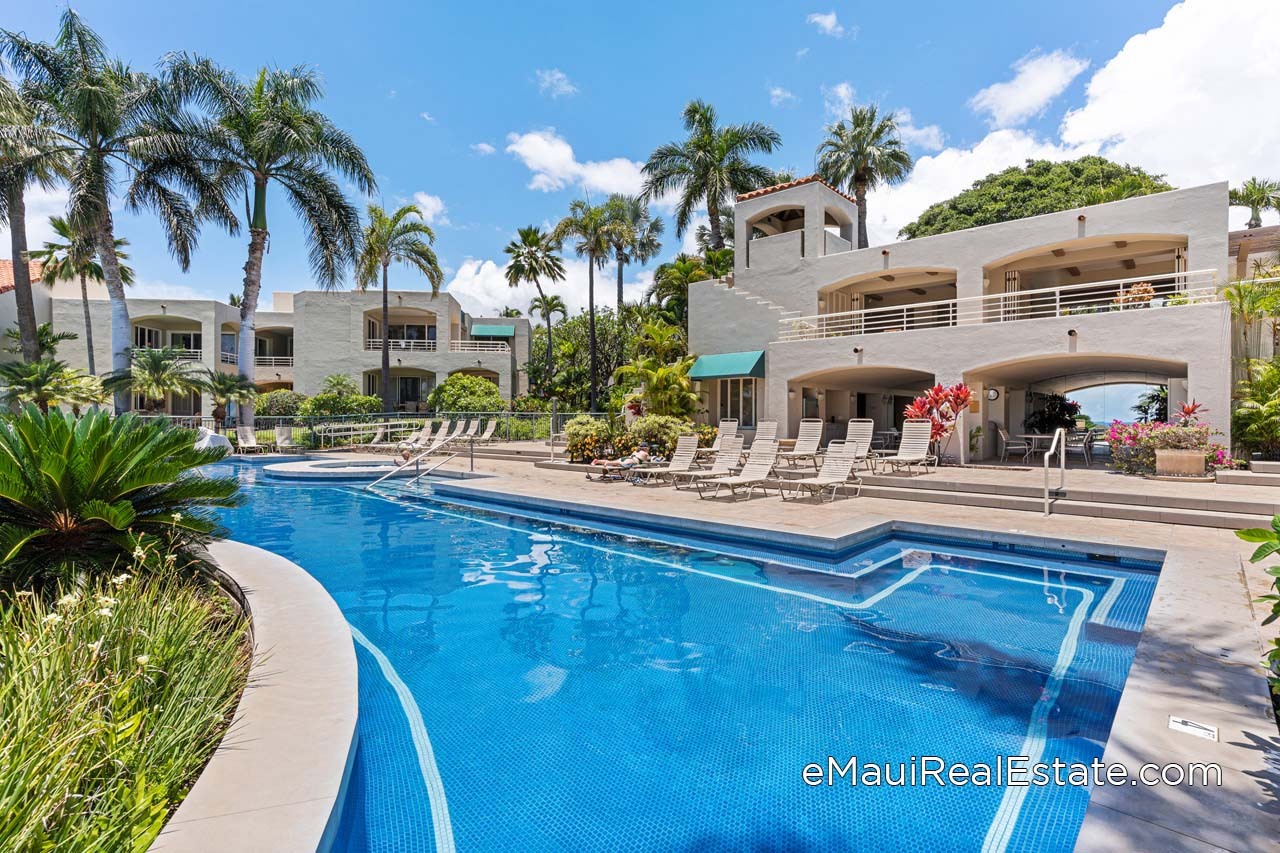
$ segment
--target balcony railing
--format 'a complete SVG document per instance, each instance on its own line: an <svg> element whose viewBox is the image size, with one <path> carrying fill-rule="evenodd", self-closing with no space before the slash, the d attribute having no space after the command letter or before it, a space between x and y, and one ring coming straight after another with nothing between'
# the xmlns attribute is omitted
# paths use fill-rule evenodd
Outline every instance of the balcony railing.
<svg viewBox="0 0 1280 853"><path fill-rule="evenodd" d="M436 341L432 340L389 339L389 350L397 351L436 352ZM365 343L365 351L380 351L382 347L382 339L368 338Z"/></svg>
<svg viewBox="0 0 1280 853"><path fill-rule="evenodd" d="M294 356L255 356L254 362L256 367L292 367L294 363Z"/></svg>
<svg viewBox="0 0 1280 853"><path fill-rule="evenodd" d="M187 349L175 348L169 347L169 351L173 353L177 360L184 361L201 361L203 357L203 351L200 349ZM150 347L135 347L134 350L140 352L160 348Z"/></svg>
<svg viewBox="0 0 1280 853"><path fill-rule="evenodd" d="M1201 270L1190 272L1095 282L1042 289L799 317L789 317L780 321L779 343L953 326L1020 321L1076 315L1146 310L1221 301L1214 270ZM1150 289L1135 285L1152 284Z"/></svg>
<svg viewBox="0 0 1280 853"><path fill-rule="evenodd" d="M238 354L230 352L219 352L219 361L221 364L234 365L238 365Z"/></svg>
<svg viewBox="0 0 1280 853"><path fill-rule="evenodd" d="M500 353L510 353L510 344L504 341L452 340L449 344L449 352Z"/></svg>

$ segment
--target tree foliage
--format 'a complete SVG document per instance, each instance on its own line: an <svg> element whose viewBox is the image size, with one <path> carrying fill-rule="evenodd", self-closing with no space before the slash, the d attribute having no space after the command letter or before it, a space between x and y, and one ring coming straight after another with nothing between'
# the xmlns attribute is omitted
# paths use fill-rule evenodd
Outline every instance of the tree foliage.
<svg viewBox="0 0 1280 853"><path fill-rule="evenodd" d="M589 401L588 389L589 375L589 323L586 313L579 313L555 323L553 329L552 371L548 370L545 329L539 326L533 330L527 369L531 386L542 390L545 395L559 397L559 411L586 411ZM636 309L628 306L621 317L609 307L596 312L596 333L598 365L601 375L612 376L620 366L630 361L635 353Z"/></svg>
<svg viewBox="0 0 1280 853"><path fill-rule="evenodd" d="M450 376L432 390L428 400L429 407L435 412L460 413L485 413L502 411L508 408L497 385L485 377L457 373Z"/></svg>
<svg viewBox="0 0 1280 853"><path fill-rule="evenodd" d="M1161 175L1151 174L1138 167L1118 164L1099 156L1092 155L1069 161L1028 160L1025 166L1009 168L976 181L973 186L950 199L931 205L919 218L902 229L899 236L910 238L922 237L1049 213L1088 205L1099 191L1117 183L1125 186L1130 195L1144 195L1173 189Z"/></svg>

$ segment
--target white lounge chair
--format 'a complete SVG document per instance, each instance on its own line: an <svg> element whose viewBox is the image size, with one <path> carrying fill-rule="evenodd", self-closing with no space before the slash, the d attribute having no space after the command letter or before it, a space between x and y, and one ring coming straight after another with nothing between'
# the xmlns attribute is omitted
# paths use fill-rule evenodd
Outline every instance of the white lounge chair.
<svg viewBox="0 0 1280 853"><path fill-rule="evenodd" d="M428 446L431 442L433 434L433 426L432 421L428 420L421 429L405 438L397 444L397 449L415 449ZM441 429L446 435L447 433L450 421L446 420L442 424Z"/></svg>
<svg viewBox="0 0 1280 853"><path fill-rule="evenodd" d="M831 495L830 500L834 501L837 490L844 490L847 497L851 474L858 461L852 450L858 445L842 443L836 450L827 454L818 473L810 477L788 480L784 483L794 490L798 499L801 492L807 492L809 496L821 498L824 492L830 490ZM859 495L862 483L861 478L853 478ZM782 496L785 501L788 495L783 490ZM852 452L844 452L846 447Z"/></svg>
<svg viewBox="0 0 1280 853"><path fill-rule="evenodd" d="M716 497L721 488L728 488L732 497L736 499L739 490L744 488L749 499L756 488L760 488L767 496L767 483L776 463L776 443L765 441L764 446L755 447L751 457L738 474L700 480L695 483L700 498ZM709 496L706 491L714 486ZM775 453L769 453L771 444Z"/></svg>
<svg viewBox="0 0 1280 853"><path fill-rule="evenodd" d="M633 482L637 484L650 484L656 477L660 482L664 479L669 479L674 483L674 475L691 470L697 454L697 436L691 434L679 436L671 458L666 465L641 468L635 471Z"/></svg>
<svg viewBox="0 0 1280 853"><path fill-rule="evenodd" d="M389 443L385 439L387 428L384 426L378 426L372 438L367 442L353 443L350 447L355 448L372 449L374 450L388 447Z"/></svg>
<svg viewBox="0 0 1280 853"><path fill-rule="evenodd" d="M925 419L909 419L903 423L902 436L899 446L894 454L880 456L877 461L886 464L896 471L905 467L908 471L917 466L921 466L926 474L931 463L936 465L936 458L930 452L932 433L932 422Z"/></svg>
<svg viewBox="0 0 1280 853"><path fill-rule="evenodd" d="M870 463L871 457L871 447L874 439L875 423L870 419L851 419L848 424L844 448L844 452L851 453L855 456L857 464ZM829 446L828 452L832 452Z"/></svg>
<svg viewBox="0 0 1280 853"><path fill-rule="evenodd" d="M477 443L486 444L492 441L499 421L495 418L491 418L486 424L484 429L480 435L474 439Z"/></svg>
<svg viewBox="0 0 1280 853"><path fill-rule="evenodd" d="M817 470L817 458L825 426L823 421L819 419L810 418L801 420L797 437L794 448L790 451L786 451L778 454L779 461L784 461L793 466L802 461L812 462Z"/></svg>
<svg viewBox="0 0 1280 853"><path fill-rule="evenodd" d="M737 419L727 418L719 421L716 438L711 446L707 448L700 448L698 451L698 457L703 458L714 455L720 450L722 441L725 437L732 437L738 435L738 428L739 422Z"/></svg>
<svg viewBox="0 0 1280 853"><path fill-rule="evenodd" d="M436 436L439 446L445 446L450 443L459 440L463 435L466 429L466 422L460 419L456 424L452 433L444 436L438 435Z"/></svg>
<svg viewBox="0 0 1280 853"><path fill-rule="evenodd" d="M236 426L236 452L242 454L246 454L251 452L258 453L266 452L269 449L264 445L257 442L255 431L251 426Z"/></svg>
<svg viewBox="0 0 1280 853"><path fill-rule="evenodd" d="M479 429L480 419L476 418L469 421L465 431L460 437L466 439L471 439L475 437Z"/></svg>
<svg viewBox="0 0 1280 853"><path fill-rule="evenodd" d="M753 442L764 441L774 441L777 437L777 430L778 424L776 420L765 420L758 423L753 438Z"/></svg>
<svg viewBox="0 0 1280 853"><path fill-rule="evenodd" d="M715 456L710 467L705 469L691 469L681 472L672 472L670 476L678 489L681 480L695 485L700 480L729 475L741 462L743 437L737 435L726 438L720 450Z"/></svg>
<svg viewBox="0 0 1280 853"><path fill-rule="evenodd" d="M274 443L277 450L293 449L304 446L294 441L293 437L294 429L292 426L278 425L274 427Z"/></svg>

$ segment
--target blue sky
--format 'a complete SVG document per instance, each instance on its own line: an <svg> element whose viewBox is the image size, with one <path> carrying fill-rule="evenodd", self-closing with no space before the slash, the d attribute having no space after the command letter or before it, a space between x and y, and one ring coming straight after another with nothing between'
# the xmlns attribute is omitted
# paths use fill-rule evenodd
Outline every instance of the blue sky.
<svg viewBox="0 0 1280 853"><path fill-rule="evenodd" d="M807 174L824 125L844 103L873 101L906 114L907 137L920 165L907 185L872 195L872 242L888 241L927 204L947 197L983 175L1031 156L1064 157L1098 151L1165 173L1178 185L1280 173L1276 123L1228 143L1221 128L1257 110L1256 91L1276 91L1280 73L1265 39L1279 27L1277 4L1259 0L1190 0L1172 12L1166 2L985 3L978 14L964 4L777 4L768 9L734 4L387 3L360 9L348 3L226 0L215 4L93 2L75 6L121 58L148 69L169 49L204 53L247 76L264 64L314 64L325 76L327 113L362 144L377 174L381 200L388 205L417 200L435 228L449 286L472 310L527 304L528 294L507 292L501 280L502 248L519 225L556 221L574 197L636 187L638 165L657 144L680 137L679 110L694 96L712 101L726 121L761 120L777 128L785 144L765 162ZM209 230L188 274L170 260L153 220L121 213L117 230L132 240L141 293L224 297L240 286L246 241ZM275 195L271 210L272 246L264 269L264 291L311 287L299 228L282 196ZM38 0L9 8L3 26L52 38L60 5ZM586 267L573 263L564 289L572 307L582 304ZM29 200L33 221L58 209L62 200L56 192ZM393 273L395 287L423 287L424 281L406 270ZM679 252L680 243L669 225L663 257ZM633 294L649 280L644 270L627 275ZM606 270L602 301L611 302L613 270ZM32 221L31 243L45 235L43 222ZM1223 50L1255 38L1258 49Z"/></svg>

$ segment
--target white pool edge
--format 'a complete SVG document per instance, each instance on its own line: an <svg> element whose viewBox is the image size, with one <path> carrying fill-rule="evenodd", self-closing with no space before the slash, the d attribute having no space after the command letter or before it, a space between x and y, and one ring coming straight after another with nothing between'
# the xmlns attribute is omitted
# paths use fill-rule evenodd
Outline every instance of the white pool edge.
<svg viewBox="0 0 1280 853"><path fill-rule="evenodd" d="M254 655L248 685L241 698L231 727L190 792L151 847L152 851L265 850L328 850L333 842L355 751L358 710L357 662L350 630L336 603L316 580L293 562L254 546L229 541L214 544L208 549L225 575L239 588L252 620Z"/></svg>

